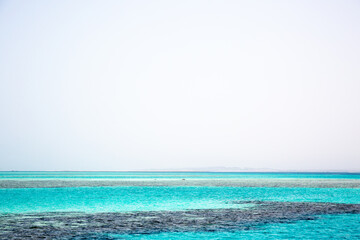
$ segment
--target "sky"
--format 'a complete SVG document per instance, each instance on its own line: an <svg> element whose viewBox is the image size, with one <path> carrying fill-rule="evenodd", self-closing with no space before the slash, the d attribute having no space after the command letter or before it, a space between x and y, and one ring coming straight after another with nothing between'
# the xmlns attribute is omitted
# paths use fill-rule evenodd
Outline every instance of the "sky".
<svg viewBox="0 0 360 240"><path fill-rule="evenodd" d="M252 168L306 171L313 170L360 171L360 2L356 0L275 0L271 1L249 0L209 0L153 1L125 0L120 1L102 0L95 1L75 0L52 1L42 0L0 0L0 170L129 170L222 167Z"/></svg>

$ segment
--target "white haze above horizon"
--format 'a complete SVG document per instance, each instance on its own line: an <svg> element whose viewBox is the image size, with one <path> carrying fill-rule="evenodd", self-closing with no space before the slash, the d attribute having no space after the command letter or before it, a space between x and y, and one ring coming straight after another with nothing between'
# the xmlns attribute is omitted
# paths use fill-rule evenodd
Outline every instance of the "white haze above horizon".
<svg viewBox="0 0 360 240"><path fill-rule="evenodd" d="M80 0L50 1L41 0L25 1L2 1L0 8L0 170L124 170L206 168L217 166L228 168L267 168L283 170L337 170L360 171L360 2L354 0L276 1L167 1L84 1Z"/></svg>

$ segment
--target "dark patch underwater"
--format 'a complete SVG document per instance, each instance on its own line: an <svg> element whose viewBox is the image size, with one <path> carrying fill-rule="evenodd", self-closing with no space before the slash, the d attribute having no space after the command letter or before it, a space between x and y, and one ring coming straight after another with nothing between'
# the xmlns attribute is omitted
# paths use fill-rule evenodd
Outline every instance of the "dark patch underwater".
<svg viewBox="0 0 360 240"><path fill-rule="evenodd" d="M111 234L145 235L150 234L168 232L205 232L228 231L242 231L251 230L263 225L277 223L289 223L301 220L311 221L317 219L321 215L344 214L360 214L360 204L321 203L315 202L280 202L258 201L236 201L231 203L246 204L254 204L254 207L243 209L210 209L178 211L148 211L121 213L92 213L70 212L37 213L15 214L0 214L0 239L27 239L27 238L38 239L114 239Z"/></svg>

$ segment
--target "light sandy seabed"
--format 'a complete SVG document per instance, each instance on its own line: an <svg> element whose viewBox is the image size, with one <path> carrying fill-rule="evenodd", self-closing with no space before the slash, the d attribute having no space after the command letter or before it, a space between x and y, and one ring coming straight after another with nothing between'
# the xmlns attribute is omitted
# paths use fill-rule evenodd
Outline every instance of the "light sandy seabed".
<svg viewBox="0 0 360 240"><path fill-rule="evenodd" d="M0 180L0 188L44 188L67 187L89 187L112 186L212 186L235 187L303 187L326 188L360 188L360 179L280 179L123 179L119 180L109 179L93 179L81 180L77 179L65 180L41 179L43 180Z"/></svg>

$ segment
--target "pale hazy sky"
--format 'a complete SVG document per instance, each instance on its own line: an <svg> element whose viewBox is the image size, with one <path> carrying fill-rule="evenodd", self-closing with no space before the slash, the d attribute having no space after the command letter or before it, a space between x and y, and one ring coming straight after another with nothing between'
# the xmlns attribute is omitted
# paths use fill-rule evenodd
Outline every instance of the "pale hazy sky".
<svg viewBox="0 0 360 240"><path fill-rule="evenodd" d="M205 167L215 166L307 170L360 170L360 1L343 0L275 1L201 1L197 0L163 1L80 1L76 0L62 1L35 0L11 1L0 0L0 170L118 170Z"/></svg>

